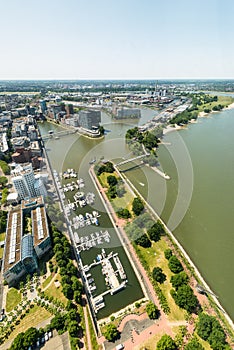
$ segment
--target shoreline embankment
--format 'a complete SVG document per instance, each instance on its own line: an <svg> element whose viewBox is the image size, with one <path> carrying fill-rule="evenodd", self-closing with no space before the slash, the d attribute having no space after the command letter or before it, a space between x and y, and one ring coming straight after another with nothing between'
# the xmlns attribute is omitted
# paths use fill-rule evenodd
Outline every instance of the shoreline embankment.
<svg viewBox="0 0 234 350"><path fill-rule="evenodd" d="M204 279L196 266L193 262L188 254L180 243L169 228L167 226L161 218L145 199L137 189L126 176L125 174L121 173L121 177L131 186L137 195L141 198L152 215L164 225L165 229L173 244L175 244L179 249L181 253L187 261L194 271L194 276L197 281L200 280L200 281L208 292L210 293L210 297L215 303L218 308L223 314L230 327L234 330L234 324L232 320L226 311L222 306L213 292L210 287Z"/></svg>

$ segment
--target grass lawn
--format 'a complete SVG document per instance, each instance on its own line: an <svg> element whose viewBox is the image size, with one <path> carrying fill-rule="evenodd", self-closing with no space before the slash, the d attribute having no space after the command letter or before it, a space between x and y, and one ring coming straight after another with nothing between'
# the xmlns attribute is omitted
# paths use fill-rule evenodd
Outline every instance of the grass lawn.
<svg viewBox="0 0 234 350"><path fill-rule="evenodd" d="M168 266L168 262L164 256L164 250L169 248L165 240L163 238L158 242L153 242L151 248L143 248L139 246L138 247L142 255L147 263L149 267L150 271L152 271L154 267L161 267L163 271L167 277L166 281L162 284L160 284L160 288L166 297L171 310L170 314L168 316L169 320L174 321L184 320L185 316L185 311L177 306L174 301L170 293L172 286L170 282L170 279L173 274L170 270Z"/></svg>
<svg viewBox="0 0 234 350"><path fill-rule="evenodd" d="M230 96L218 96L218 100L216 103L216 101L209 103L203 104L200 106L198 106L199 111L203 111L205 107L206 108L209 108L211 111L213 107L216 106L220 104L225 106L225 107L230 104L234 102L234 99Z"/></svg>
<svg viewBox="0 0 234 350"><path fill-rule="evenodd" d="M57 288L53 282L47 290L45 290L45 294L49 296L51 296L61 301L66 304L67 300L63 293L62 292L62 287L61 285ZM57 275L56 279L60 281L61 281L61 276L59 275Z"/></svg>
<svg viewBox="0 0 234 350"><path fill-rule="evenodd" d="M131 212L132 203L134 198L133 194L128 191L125 185L126 193L121 198L117 197L111 201L112 205L115 210L122 208L126 208Z"/></svg>
<svg viewBox="0 0 234 350"><path fill-rule="evenodd" d="M1 233L0 234L0 242L5 240L5 232Z"/></svg>
<svg viewBox="0 0 234 350"><path fill-rule="evenodd" d="M15 336L21 332L25 332L28 328L33 327L35 327L41 322L48 319L48 318L52 316L48 311L43 308L39 306L35 305L29 312L20 322L20 324L16 326L16 327L10 335L8 339L11 339L17 337Z"/></svg>
<svg viewBox="0 0 234 350"><path fill-rule="evenodd" d="M125 194L121 197L116 197L116 198L111 200L111 203L114 209L117 210L121 208L127 208L131 213L131 210L132 202L134 198L133 194L129 191L126 185L124 185L125 190L126 190ZM118 180L119 178L115 171L113 174L105 173L103 173L98 177L101 184L103 188L109 188L108 182L107 181L107 177L110 175L114 175Z"/></svg>
<svg viewBox="0 0 234 350"><path fill-rule="evenodd" d="M98 343L97 342L96 334L95 333L91 319L88 307L87 309L88 321L89 326L90 338L91 338L92 350L98 350L100 347Z"/></svg>
<svg viewBox="0 0 234 350"><path fill-rule="evenodd" d="M16 289L12 287L8 291L6 301L6 311L9 312L11 311L20 303L21 299L21 292Z"/></svg>
<svg viewBox="0 0 234 350"><path fill-rule="evenodd" d="M42 284L43 289L46 288L51 281L53 277L52 274L51 275L46 278L46 279Z"/></svg>
<svg viewBox="0 0 234 350"><path fill-rule="evenodd" d="M157 343L160 339L165 333L164 332L160 332L156 334L155 335L150 337L150 338L143 342L139 345L135 347L134 346L134 350L143 350L145 349L150 350L154 350L156 349L156 345Z"/></svg>
<svg viewBox="0 0 234 350"><path fill-rule="evenodd" d="M4 248L2 247L0 247L0 259L4 258L3 257Z"/></svg>

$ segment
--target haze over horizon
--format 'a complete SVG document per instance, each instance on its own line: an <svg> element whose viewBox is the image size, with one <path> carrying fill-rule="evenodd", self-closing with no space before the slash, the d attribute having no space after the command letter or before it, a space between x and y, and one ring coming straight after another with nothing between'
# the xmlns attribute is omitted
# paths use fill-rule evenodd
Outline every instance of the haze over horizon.
<svg viewBox="0 0 234 350"><path fill-rule="evenodd" d="M1 55L0 80L91 80L98 80L191 79L234 79L234 48L232 44L233 31L232 18L234 11L234 2L230 0L192 0L188 3L184 0L163 2L158 0L147 0L144 4L138 0L119 0L118 2L103 0L90 0L86 2L81 0L53 0L47 1L12 0L2 3L0 28L2 33L1 42Z"/></svg>

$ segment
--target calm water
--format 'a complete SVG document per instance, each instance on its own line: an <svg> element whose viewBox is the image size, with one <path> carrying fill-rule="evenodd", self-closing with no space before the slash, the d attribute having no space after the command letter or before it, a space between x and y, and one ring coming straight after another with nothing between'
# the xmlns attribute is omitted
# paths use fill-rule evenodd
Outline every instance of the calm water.
<svg viewBox="0 0 234 350"><path fill-rule="evenodd" d="M174 231L175 235L181 243L212 289L219 297L221 303L234 321L234 278L234 266L233 262L234 240L234 147L234 110L226 110L211 117L200 119L197 124L192 124L185 130L168 134L163 140L168 144L160 146L158 152L162 169L171 176L171 181L166 181L148 167L129 171L125 173L137 188ZM102 118L106 125L107 133L103 141L92 140L72 135L48 143L47 147L51 149L50 156L55 164L62 169L64 160L65 164L78 165L84 177L87 170L87 164L93 156L103 156L108 159L125 157L129 152L124 143L124 133L131 125L142 124L142 120L126 123L112 122L108 116L103 114ZM148 110L143 114L144 121L151 118L156 113ZM51 125L43 124L42 130L51 129ZM70 150L72 142L76 143Z"/></svg>
<svg viewBox="0 0 234 350"><path fill-rule="evenodd" d="M147 196L149 202L161 215L163 219L173 231L175 235L200 271L206 281L218 297L221 303L234 321L234 312L233 308L234 302L234 266L233 262L234 242L234 142L234 110L227 110L207 118L200 118L197 124L190 125L187 129L167 134L163 140L170 145L159 146L159 156L161 165L166 173L171 177L171 181L165 181L149 169L131 171L126 174L143 195ZM143 177L147 184L147 190L139 185L139 181L144 182ZM189 199L187 193L191 194L191 203ZM191 165L193 170L191 174Z"/></svg>

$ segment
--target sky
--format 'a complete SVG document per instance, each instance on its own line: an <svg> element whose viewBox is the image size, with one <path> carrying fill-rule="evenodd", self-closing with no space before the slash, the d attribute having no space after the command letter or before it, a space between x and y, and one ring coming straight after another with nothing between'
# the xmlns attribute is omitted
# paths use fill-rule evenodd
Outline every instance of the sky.
<svg viewBox="0 0 234 350"><path fill-rule="evenodd" d="M168 79L195 78L199 79L220 78L234 78L234 29L233 22L234 0L88 0L0 0L0 30L1 34L0 65L0 80L9 79Z"/></svg>

